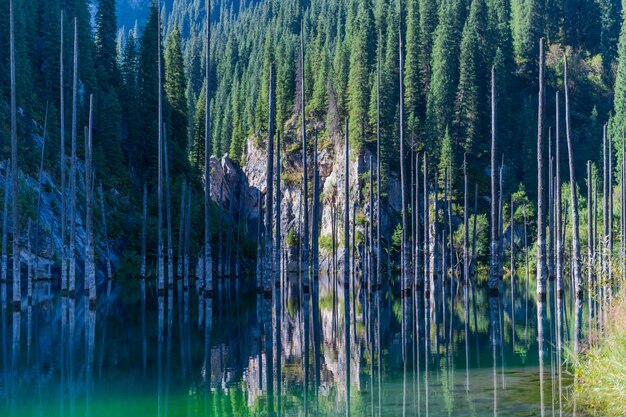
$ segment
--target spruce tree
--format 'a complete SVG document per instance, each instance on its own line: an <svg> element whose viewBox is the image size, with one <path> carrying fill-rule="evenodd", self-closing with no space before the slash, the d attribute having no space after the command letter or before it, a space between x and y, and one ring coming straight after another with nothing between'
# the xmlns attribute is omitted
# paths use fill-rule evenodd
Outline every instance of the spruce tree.
<svg viewBox="0 0 626 417"><path fill-rule="evenodd" d="M440 20L434 35L434 40L431 64L432 72L431 83L427 98L426 121L426 148L430 154L438 154L436 145L443 136L446 128L452 120L453 108L449 105L453 103L458 74L457 68L459 44L459 34L456 26L457 20L457 4L450 2L442 2L439 11Z"/></svg>
<svg viewBox="0 0 626 417"><path fill-rule="evenodd" d="M370 85L369 79L374 57L374 46L371 41L374 32L372 7L369 0L362 0L352 30L350 42L350 58L348 84L349 127L352 143L357 144L362 143L368 131L368 116Z"/></svg>
<svg viewBox="0 0 626 417"><path fill-rule="evenodd" d="M170 120L169 147L172 175L174 176L185 169L185 153L187 146L187 140L188 136L187 129L188 117L187 100L185 94L186 82L181 36L178 26L174 26L167 38L165 50L165 82L164 87L170 110Z"/></svg>

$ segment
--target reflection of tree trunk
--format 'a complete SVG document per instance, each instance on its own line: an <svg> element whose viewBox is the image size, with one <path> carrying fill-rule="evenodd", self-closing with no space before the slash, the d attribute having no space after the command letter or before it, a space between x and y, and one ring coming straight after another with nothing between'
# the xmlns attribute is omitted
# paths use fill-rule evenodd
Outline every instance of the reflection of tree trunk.
<svg viewBox="0 0 626 417"><path fill-rule="evenodd" d="M344 204L345 208L344 215L344 249L343 253L344 265L343 285L344 289L344 311L345 327L344 331L345 341L345 371L346 393L346 416L350 416L350 366L351 362L350 347L350 309L349 305L350 289L349 240L349 227L350 223L349 210L350 203L349 184L349 150L348 127L348 122L346 119L345 134L345 160L344 183ZM305 314L308 309L305 303Z"/></svg>

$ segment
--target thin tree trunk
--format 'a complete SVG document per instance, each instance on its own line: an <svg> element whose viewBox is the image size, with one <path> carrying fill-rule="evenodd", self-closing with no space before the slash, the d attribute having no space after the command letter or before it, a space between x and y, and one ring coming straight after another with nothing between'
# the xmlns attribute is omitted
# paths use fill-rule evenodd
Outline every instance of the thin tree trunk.
<svg viewBox="0 0 626 417"><path fill-rule="evenodd" d="M345 341L345 370L346 392L346 416L350 417L350 373L351 369L350 340L350 309L349 305L350 289L350 266L348 261L349 257L349 231L350 219L349 208L350 204L349 175L349 147L348 122L346 118L345 133L345 140L344 149L345 153L344 190L345 201L344 204L345 209L344 214L344 250L343 254L344 264L344 274L343 278L344 296L344 311L345 327L344 331Z"/></svg>
<svg viewBox="0 0 626 417"><path fill-rule="evenodd" d="M576 294L575 343L574 342L575 354L579 349L579 342L582 336L582 314L583 290L580 269L580 253L579 230L578 203L578 193L576 185L576 180L574 162L574 152L570 132L570 124L569 101L567 78L567 58L565 55L564 66L565 109L566 135L567 140L571 190L570 195L571 201L570 205L571 209L572 225L572 249L573 275Z"/></svg>
<svg viewBox="0 0 626 417"><path fill-rule="evenodd" d="M103 230L103 235L105 247L106 265L107 277L109 281L108 287L110 287L110 282L113 278L111 263L110 250L110 243L108 237L108 233L106 212L106 208L103 189L101 181L98 189L99 193L101 210ZM109 288L107 291L107 296L109 293Z"/></svg>
<svg viewBox="0 0 626 417"><path fill-rule="evenodd" d="M263 272L264 292L264 311L263 311L265 326L267 373L266 372L268 399L268 408L271 416L274 412L273 389L273 357L271 320L272 308L271 304L272 296L272 267L273 263L272 254L272 235L273 205L274 141L275 102L274 97L275 92L274 71L274 65L270 63L269 92L268 138L267 147L266 201L266 210L265 231L264 236L265 250L263 254L264 264Z"/></svg>
<svg viewBox="0 0 626 417"><path fill-rule="evenodd" d="M545 246L544 203L543 199L544 189L543 152L543 114L544 92L543 88L544 76L544 39L541 37L539 47L539 79L538 102L537 152L537 214L537 290L538 302L545 302L546 295Z"/></svg>
<svg viewBox="0 0 626 417"><path fill-rule="evenodd" d="M595 338L594 331L594 327L595 317L593 309L593 302L592 300L594 295L593 274L594 257L593 250L593 238L592 215L592 200L593 202L592 188L591 161L587 160L587 233L588 237L587 246L587 264L588 304L589 330L589 337L591 342L593 343ZM623 171L622 173L622 188L623 186Z"/></svg>
<svg viewBox="0 0 626 417"><path fill-rule="evenodd" d="M210 200L211 174L210 170L211 138L210 102L209 98L210 86L210 47L211 25L210 21L211 13L211 4L210 0L205 0L205 12L206 18L205 23L206 29L205 46L206 50L205 59L205 86L206 91L205 96L205 149L204 162L205 176L204 199L204 279L200 286L212 296L213 287L212 276L212 258L211 245Z"/></svg>
<svg viewBox="0 0 626 417"><path fill-rule="evenodd" d="M402 1L400 0L400 6L399 13L400 17L398 29L399 49L399 113L400 169L401 191L402 240L401 269L401 277L403 292L403 304L404 308L403 315L403 360L406 368L409 335L408 331L411 327L410 320L410 310L411 278L409 272L408 265L410 257L408 236L407 234L409 230L408 220L406 188L406 178L404 138L404 60L402 29L403 24L402 17Z"/></svg>
<svg viewBox="0 0 626 417"><path fill-rule="evenodd" d="M185 217L185 194L187 185L186 184L186 178L184 177L182 181L181 190L180 210L178 243L177 254L177 275L178 279L182 278L183 272L183 257L184 239Z"/></svg>
<svg viewBox="0 0 626 417"><path fill-rule="evenodd" d="M275 304L275 341L276 349L277 407L278 416L281 416L281 358L282 352L281 341L281 294L282 290L281 285L281 249L281 177L281 160L280 137L280 132L277 132L276 154L276 179L275 228L274 256L275 258L274 276L275 288L274 300Z"/></svg>
<svg viewBox="0 0 626 417"><path fill-rule="evenodd" d="M89 129L86 137L85 150L86 167L85 182L86 204L86 232L87 236L85 268L85 280L88 284L88 295L90 308L95 308L96 302L96 282L95 259L94 247L93 224L93 203L92 158L92 140L93 118L93 95L90 95L89 114Z"/></svg>
<svg viewBox="0 0 626 417"><path fill-rule="evenodd" d="M376 208L377 212L376 243L376 295L377 325L378 329L377 336L378 358L378 385L379 397L378 406L379 416L382 415L382 358L381 337L380 308L380 292L382 281L381 261L382 257L381 248L381 231L382 227L381 206L381 192L382 188L381 181L381 148L380 125L380 96L381 74L381 36L379 31L379 41L377 67L377 108L376 113L377 123L376 131L377 139L376 143L377 161L377 187Z"/></svg>
<svg viewBox="0 0 626 417"><path fill-rule="evenodd" d="M223 259L223 244L222 240L223 235L222 231L223 215L223 196L224 180L220 184L219 200L218 219L218 250L217 269L218 279L222 278L224 270Z"/></svg>
<svg viewBox="0 0 626 417"><path fill-rule="evenodd" d="M4 190L4 198L2 224L2 248L1 269L0 282L5 285L7 281L8 269L7 243L8 227L8 211L10 192L10 182L11 174L9 168L11 164L11 159L7 160Z"/></svg>
<svg viewBox="0 0 626 417"><path fill-rule="evenodd" d="M64 94L64 12L61 10L60 25L60 81L59 85L60 93L60 160L61 190L61 199L62 201L61 210L61 289L64 295L67 291L68 287L67 262L67 245L66 240L67 218L66 195L66 181L65 140L65 117Z"/></svg>
<svg viewBox="0 0 626 417"><path fill-rule="evenodd" d="M74 297L75 292L76 260L75 247L76 219L76 136L77 114L77 95L78 47L77 20L75 17L74 22L74 47L73 70L72 115L72 128L71 151L70 180L70 215L69 270L69 291L70 297Z"/></svg>
<svg viewBox="0 0 626 417"><path fill-rule="evenodd" d="M165 287L165 266L164 262L163 231L163 152L163 131L162 108L162 83L161 60L161 32L160 9L160 0L157 0L157 50L158 98L158 165L158 188L157 192L158 204L158 223L157 227L158 241L157 253L158 295L164 295ZM208 97L208 90L205 95ZM201 292L203 286L201 282Z"/></svg>
<svg viewBox="0 0 626 417"><path fill-rule="evenodd" d="M15 50L14 29L14 13L13 0L10 0L10 71L11 93L11 159L12 201L13 235L13 304L18 312L21 304L21 281L20 272L19 239L19 200L18 177L17 136L17 121L16 98Z"/></svg>
<svg viewBox="0 0 626 417"><path fill-rule="evenodd" d="M168 145L166 134L165 125L163 127L163 137L165 176L166 217L168 234L167 235L167 240L168 278L168 288L173 289L174 283L174 263L172 239L173 230L172 229L171 200L170 188Z"/></svg>
<svg viewBox="0 0 626 417"><path fill-rule="evenodd" d="M142 254L140 272L141 279L146 279L146 233L147 211L147 185L144 181L143 188L143 199L142 222L142 231L141 236Z"/></svg>
<svg viewBox="0 0 626 417"><path fill-rule="evenodd" d="M464 280L463 284L464 290L464 321L465 357L466 379L466 392L469 392L469 311L468 294L469 272L469 265L470 261L468 247L469 242L468 205L468 184L467 167L466 154L464 154L463 166L464 182L464 208L463 223L464 227L463 256L463 261L464 271L463 269Z"/></svg>
<svg viewBox="0 0 626 417"><path fill-rule="evenodd" d="M318 151L318 137L316 131L315 138L314 151L313 196L313 211L312 215L313 219L312 228L312 265L313 287L313 298L312 302L314 350L315 360L315 373L316 409L318 405L317 393L321 383L321 366L320 361L321 355L320 348L321 338L319 300L319 203L320 205L319 196L319 174Z"/></svg>
<svg viewBox="0 0 626 417"><path fill-rule="evenodd" d="M38 171L38 185L37 208L37 216L35 234L35 246L34 250L35 254L35 258L37 263L34 273L35 273L34 280L37 281L38 279L37 273L38 269L37 266L39 263L39 259L38 255L39 251L39 235L41 216L41 199L44 163L45 149L47 129L48 107L48 103L46 103L46 106L44 122L44 127L42 141L42 146L39 170Z"/></svg>
<svg viewBox="0 0 626 417"><path fill-rule="evenodd" d="M491 188L491 230L490 261L489 290L490 296L498 296L498 286L499 282L498 275L499 270L498 265L498 219L497 215L498 211L497 206L497 176L496 153L496 97L495 74L495 67L492 67L491 72L491 164L490 168Z"/></svg>

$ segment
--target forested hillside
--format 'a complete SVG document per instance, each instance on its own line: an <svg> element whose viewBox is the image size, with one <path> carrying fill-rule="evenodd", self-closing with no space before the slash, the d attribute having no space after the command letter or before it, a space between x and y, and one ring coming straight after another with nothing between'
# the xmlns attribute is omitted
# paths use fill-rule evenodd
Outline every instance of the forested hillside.
<svg viewBox="0 0 626 417"><path fill-rule="evenodd" d="M116 0L15 0L15 33L18 105L25 117L41 121L48 104L48 169L58 173L61 27L63 17L65 120L69 125L74 21L78 30L78 127L87 124L89 94L94 94L93 156L96 174L107 185L134 197L138 208L144 180L152 190L156 183L158 122L157 23L160 12L163 31L164 122L170 149L170 173L176 184L184 174L199 187L204 163L204 97L209 91L212 151L218 157L226 153L241 166L246 160L246 141L253 140L262 146L267 135L269 68L273 62L276 70L276 126L279 131L302 116L299 109L299 74L304 70L306 113L309 129L317 129L321 140L340 131L348 118L351 143L359 150L376 147L377 70L381 80L382 181L399 168L399 28L404 44L405 158L410 149L427 152L441 170L452 165L454 178L459 176L464 152L468 154L469 177L487 191L490 129L490 77L492 65L496 73L498 151L504 160L506 188L514 191L524 184L531 196L536 183L537 69L539 37L546 38L546 87L547 131L554 122L554 95L562 80L563 56L568 55L573 136L577 170L583 173L586 160L600 160L603 124L611 119L610 132L615 141L621 140L620 130L626 123L626 32L620 37L622 6L618 0L313 0L219 1L212 4L209 85L204 85L204 0L177 0L151 3L146 24L120 28ZM9 54L0 53L0 148L0 159L9 157ZM19 123L20 169L34 173L37 157L29 137L32 123ZM0 3L0 51L9 51L9 1ZM303 69L298 62L301 24L306 51ZM298 150L298 139L286 137L285 150ZM124 19L134 3L121 2Z"/></svg>

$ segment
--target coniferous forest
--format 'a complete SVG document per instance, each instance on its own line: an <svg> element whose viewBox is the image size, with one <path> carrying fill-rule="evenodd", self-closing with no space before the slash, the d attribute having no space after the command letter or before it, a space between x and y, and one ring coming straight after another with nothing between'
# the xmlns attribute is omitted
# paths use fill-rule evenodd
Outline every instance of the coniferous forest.
<svg viewBox="0 0 626 417"><path fill-rule="evenodd" d="M321 416L325 415L626 416L626 373L620 365L626 352L626 159L626 10L620 0L4 0L0 1L0 145L1 315L0 415L88 415Z"/></svg>

